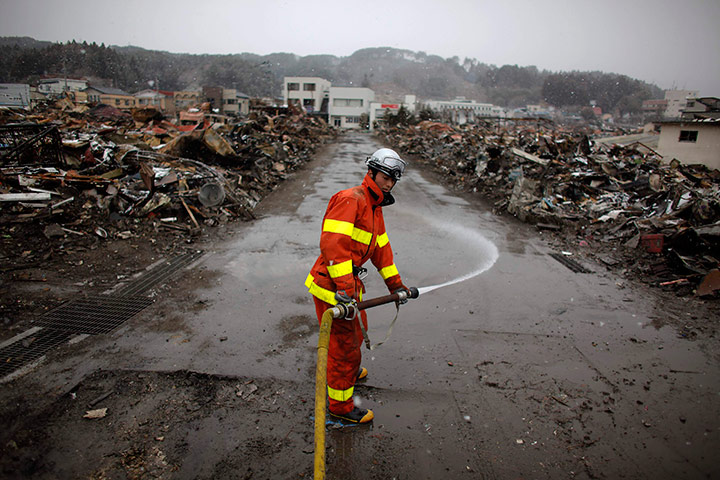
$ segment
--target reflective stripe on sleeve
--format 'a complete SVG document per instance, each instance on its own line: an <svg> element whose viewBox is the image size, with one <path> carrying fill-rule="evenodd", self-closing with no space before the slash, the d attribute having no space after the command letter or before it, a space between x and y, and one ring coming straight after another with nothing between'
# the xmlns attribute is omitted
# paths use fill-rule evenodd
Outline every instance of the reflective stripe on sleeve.
<svg viewBox="0 0 720 480"><path fill-rule="evenodd" d="M323 226L323 232L335 233L349 236L354 240L366 245L370 244L372 237L372 233L355 227L353 223L330 219L325 219Z"/></svg>
<svg viewBox="0 0 720 480"><path fill-rule="evenodd" d="M377 237L377 246L381 248L385 246L385 245L389 243L389 239L387 235L387 233L383 233L383 234Z"/></svg>
<svg viewBox="0 0 720 480"><path fill-rule="evenodd" d="M345 390L337 390L332 388L328 385L328 397L334 400L343 402L351 399L353 395L354 387L350 387L349 389Z"/></svg>
<svg viewBox="0 0 720 480"><path fill-rule="evenodd" d="M329 219L325 219L323 226L323 231L326 232L337 233L349 236L352 236L354 226L355 225L349 222Z"/></svg>
<svg viewBox="0 0 720 480"><path fill-rule="evenodd" d="M399 273L395 265L396 264L393 264L380 270L379 272L382 278L385 280L395 275L399 275Z"/></svg>
<svg viewBox="0 0 720 480"><path fill-rule="evenodd" d="M346 261L332 265L328 265L327 268L328 272L332 278L337 278L348 274L352 274L353 270L352 260L348 260Z"/></svg>
<svg viewBox="0 0 720 480"><path fill-rule="evenodd" d="M372 233L356 228L354 228L352 235L352 239L369 246L372 238Z"/></svg>
<svg viewBox="0 0 720 480"><path fill-rule="evenodd" d="M309 291L309 293L316 297L322 301L331 305L336 305L337 301L335 298L335 293L331 291L317 285L314 281L314 277L310 273L305 282L305 284Z"/></svg>

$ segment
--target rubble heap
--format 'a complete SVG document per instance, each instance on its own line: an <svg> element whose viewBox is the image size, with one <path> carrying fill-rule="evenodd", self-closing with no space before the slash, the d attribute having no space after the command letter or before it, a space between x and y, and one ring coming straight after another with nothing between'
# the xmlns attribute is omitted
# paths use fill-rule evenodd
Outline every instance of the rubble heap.
<svg viewBox="0 0 720 480"><path fill-rule="evenodd" d="M542 229L570 235L575 252L597 259L610 267L638 273L646 282L685 295L693 293L703 297L718 298L720 289L720 172L700 165L682 165L676 160L666 163L650 148L641 144L626 146L596 144L591 138L593 133L584 129L566 130L550 124L506 121L503 125L489 122L461 127L426 121L413 126L391 128L381 131L387 142L406 154L410 154L439 171L458 189L477 192L494 202L495 213L507 212Z"/></svg>
<svg viewBox="0 0 720 480"><path fill-rule="evenodd" d="M74 247L88 246L99 239L121 239L144 237L154 243L160 234L170 234L185 239L191 238L207 226L213 226L237 219L253 218L253 209L262 198L278 186L287 175L310 159L317 146L335 136L335 130L318 118L278 111L274 114L254 113L236 125L220 125L207 122L186 126L171 124L152 108L134 110L129 114L106 105L78 106L67 100L61 100L31 111L0 110L0 224L3 230L2 244L3 273L18 271L68 253Z"/></svg>

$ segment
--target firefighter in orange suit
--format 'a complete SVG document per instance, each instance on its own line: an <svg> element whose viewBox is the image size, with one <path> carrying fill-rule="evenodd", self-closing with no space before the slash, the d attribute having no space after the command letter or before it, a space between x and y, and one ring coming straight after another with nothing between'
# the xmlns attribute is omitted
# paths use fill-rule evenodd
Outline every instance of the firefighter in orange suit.
<svg viewBox="0 0 720 480"><path fill-rule="evenodd" d="M393 255L385 228L382 207L392 205L395 201L390 191L403 174L406 164L395 151L382 147L366 160L368 171L361 185L338 192L330 200L323 220L320 247L321 252L306 280L306 285L313 296L319 322L326 310L339 303L348 303L362 300L364 286L360 277L366 270L361 266L368 260L376 267L390 291L407 290L393 261ZM367 369L361 366L362 333L359 321L367 328L366 312L362 311L359 316L351 320L339 319L332 323L328 352L327 374L329 413L333 416L349 422L364 423L371 421L374 416L373 411L354 406L353 392L356 381L367 376Z"/></svg>

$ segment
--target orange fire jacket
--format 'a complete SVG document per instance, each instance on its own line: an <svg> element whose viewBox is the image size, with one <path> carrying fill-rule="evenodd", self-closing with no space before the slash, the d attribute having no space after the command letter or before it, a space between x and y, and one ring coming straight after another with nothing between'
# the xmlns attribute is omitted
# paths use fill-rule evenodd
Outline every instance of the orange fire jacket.
<svg viewBox="0 0 720 480"><path fill-rule="evenodd" d="M389 205L395 201L390 194L384 194L368 173L361 185L338 192L330 200L323 221L320 243L321 253L311 270L305 283L311 294L331 305L338 304L334 297L336 291L344 290L350 297L360 299L362 284L353 273L353 266L360 267L368 260L376 267L391 292L403 287L402 280L393 260L393 255L385 227L381 205Z"/></svg>

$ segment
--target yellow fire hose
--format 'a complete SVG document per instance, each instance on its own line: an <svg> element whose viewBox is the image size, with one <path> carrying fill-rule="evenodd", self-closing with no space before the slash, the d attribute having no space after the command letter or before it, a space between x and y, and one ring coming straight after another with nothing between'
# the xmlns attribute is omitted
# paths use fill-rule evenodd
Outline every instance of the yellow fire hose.
<svg viewBox="0 0 720 480"><path fill-rule="evenodd" d="M403 301L409 298L417 298L419 294L417 288L412 287L409 292L401 291L386 296L368 300L361 302L354 306L340 304L325 311L322 316L321 321L317 351L316 383L315 394L315 433L314 480L321 480L325 479L325 428L327 384L327 359L330 333L332 324L334 318L353 317L361 310L393 302Z"/></svg>
<svg viewBox="0 0 720 480"><path fill-rule="evenodd" d="M315 443L314 476L315 480L320 480L325 478L325 429L326 407L327 362L329 340L329 336L334 315L334 311L339 309L335 307L326 310L322 316L317 351L316 387L315 392Z"/></svg>

